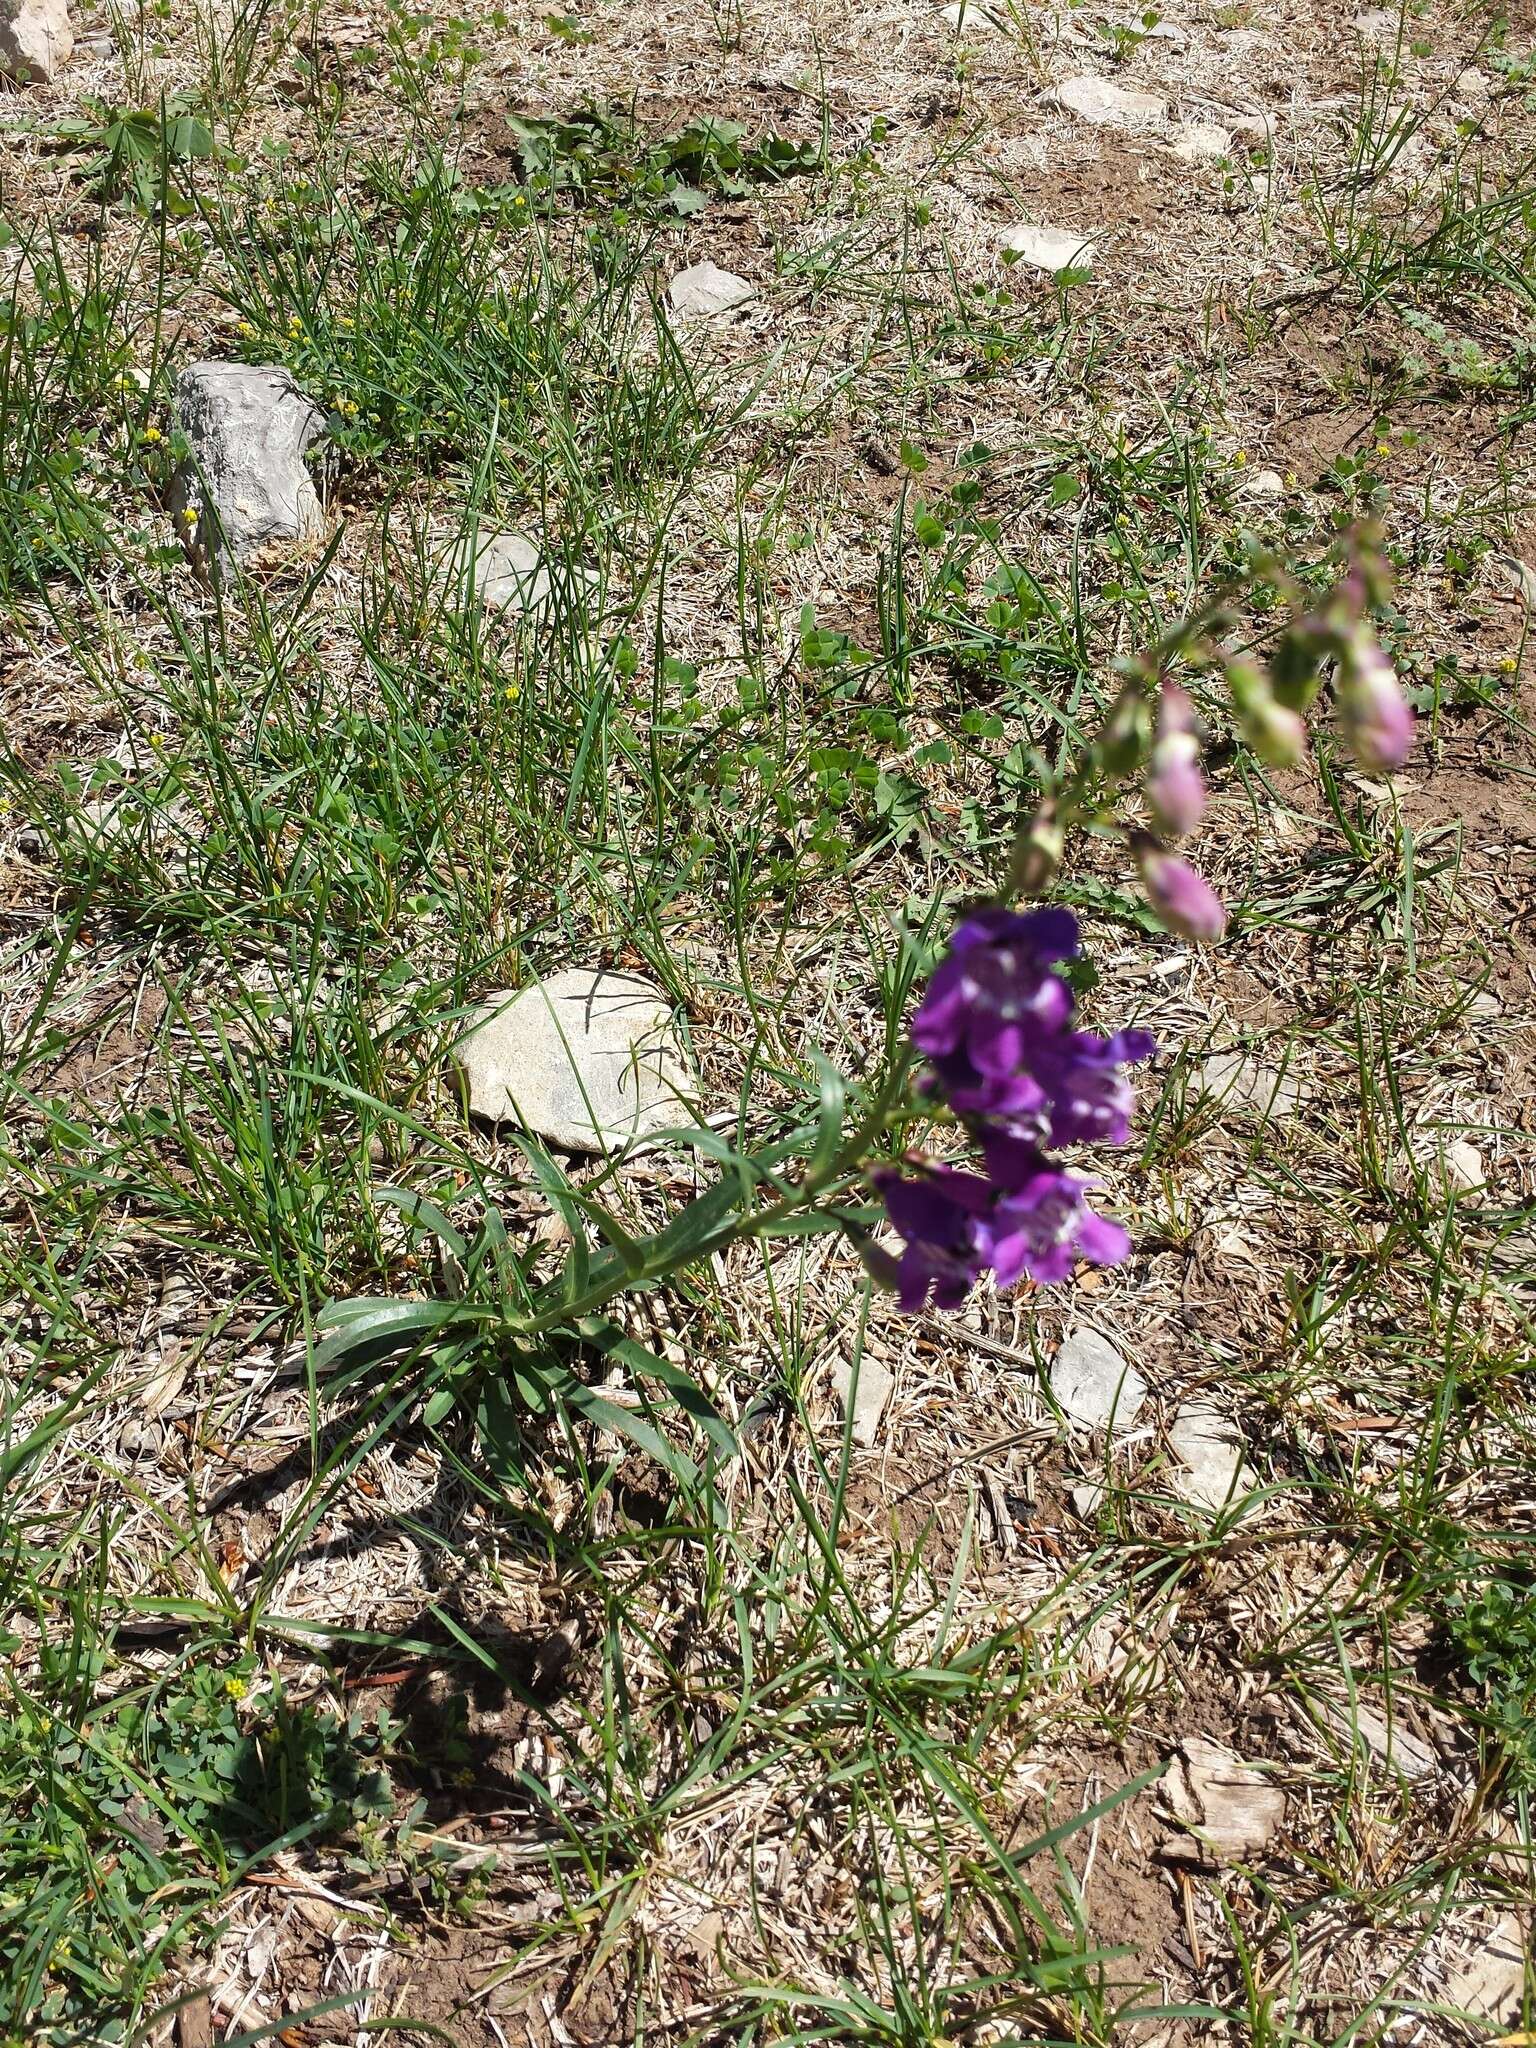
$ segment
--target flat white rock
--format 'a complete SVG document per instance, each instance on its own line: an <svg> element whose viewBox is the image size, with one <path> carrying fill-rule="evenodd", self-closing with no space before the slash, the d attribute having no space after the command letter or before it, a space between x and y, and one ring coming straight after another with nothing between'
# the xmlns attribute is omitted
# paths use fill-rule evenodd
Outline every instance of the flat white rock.
<svg viewBox="0 0 1536 2048"><path fill-rule="evenodd" d="M177 380L176 413L191 452L174 479L169 501L179 534L194 557L217 571L275 542L292 542L315 535L323 522L318 497L304 456L323 428L323 414L284 368L209 361L190 365Z"/></svg>
<svg viewBox="0 0 1536 2048"><path fill-rule="evenodd" d="M553 596L591 590L597 580L590 569L571 567L557 557L547 557L534 542L514 532L480 532L472 541L468 535L450 547L442 561L442 577L451 594L472 592L486 611L537 616L547 609Z"/></svg>
<svg viewBox="0 0 1536 2048"><path fill-rule="evenodd" d="M1031 267L1054 275L1064 270L1089 270L1096 260L1097 252L1094 243L1079 231L1023 224L1007 229L1002 238L1002 246L1018 260Z"/></svg>
<svg viewBox="0 0 1536 2048"><path fill-rule="evenodd" d="M1134 129L1160 126L1167 117L1167 102L1158 95L1123 87L1096 76L1086 74L1063 81L1054 91L1057 102L1080 118L1093 124Z"/></svg>
<svg viewBox="0 0 1536 2048"><path fill-rule="evenodd" d="M1339 1738L1360 1741L1368 1751L1401 1778L1415 1782L1436 1773L1440 1763L1435 1751L1405 1727L1399 1717L1389 1721L1357 1697L1352 1714L1345 1701L1321 1700L1322 1716Z"/></svg>
<svg viewBox="0 0 1536 2048"><path fill-rule="evenodd" d="M1486 1187L1487 1173L1483 1159L1476 1146L1466 1139L1458 1139L1444 1145L1441 1155L1443 1176L1448 1186L1459 1191L1477 1191Z"/></svg>
<svg viewBox="0 0 1536 2048"><path fill-rule="evenodd" d="M1277 1069L1250 1054L1232 1050L1211 1054L1203 1063L1199 1076L1200 1086L1224 1106L1275 1122L1290 1120L1310 1098L1313 1090L1288 1069Z"/></svg>
<svg viewBox="0 0 1536 2048"><path fill-rule="evenodd" d="M1168 1441L1179 1462L1171 1476L1176 1490L1191 1503L1217 1513L1245 1490L1238 1485L1243 1466L1243 1445L1232 1423L1213 1405L1192 1400L1181 1407L1169 1430Z"/></svg>
<svg viewBox="0 0 1536 2048"><path fill-rule="evenodd" d="M1184 161L1193 162L1215 161L1230 155L1233 142L1232 131L1214 122L1187 121L1179 124L1174 131L1172 145L1174 154Z"/></svg>
<svg viewBox="0 0 1536 2048"><path fill-rule="evenodd" d="M1351 24L1362 39L1377 43L1396 42L1403 26L1401 14L1395 9L1383 8L1364 11L1354 16Z"/></svg>
<svg viewBox="0 0 1536 2048"><path fill-rule="evenodd" d="M1248 496L1283 496L1286 486L1280 472L1266 468L1253 472L1248 476L1244 489Z"/></svg>
<svg viewBox="0 0 1536 2048"><path fill-rule="evenodd" d="M882 1417L895 1383L893 1375L884 1363L866 1350L860 1358L856 1391L853 1387L852 1366L841 1362L834 1368L833 1379L835 1389L846 1413L851 1392L853 1396L851 1432L854 1441L864 1448L872 1448L878 1439Z"/></svg>
<svg viewBox="0 0 1536 2048"><path fill-rule="evenodd" d="M737 310L757 296L756 288L750 281L722 269L706 259L675 274L667 288L668 301L674 313L684 317L707 318Z"/></svg>
<svg viewBox="0 0 1536 2048"><path fill-rule="evenodd" d="M22 82L49 83L55 79L74 51L74 41L66 0L0 0L0 74Z"/></svg>
<svg viewBox="0 0 1536 2048"><path fill-rule="evenodd" d="M471 1115L516 1125L565 1150L591 1152L616 1148L666 1127L693 1121L687 1100L694 1083L673 1032L671 1006L654 984L634 974L596 969L567 969L521 990L499 990L477 1007L452 1054Z"/></svg>
<svg viewBox="0 0 1536 2048"><path fill-rule="evenodd" d="M1112 1427L1112 1434L1124 1435L1133 1425L1146 1397L1146 1381L1106 1338L1088 1327L1072 1331L1061 1344L1049 1377L1053 1396L1071 1423L1091 1431Z"/></svg>
<svg viewBox="0 0 1536 2048"><path fill-rule="evenodd" d="M1515 1914L1503 1914L1477 1953L1453 1975L1445 1990L1445 2002L1480 2019L1503 2019L1518 2002L1524 1984L1526 1947L1521 1921Z"/></svg>

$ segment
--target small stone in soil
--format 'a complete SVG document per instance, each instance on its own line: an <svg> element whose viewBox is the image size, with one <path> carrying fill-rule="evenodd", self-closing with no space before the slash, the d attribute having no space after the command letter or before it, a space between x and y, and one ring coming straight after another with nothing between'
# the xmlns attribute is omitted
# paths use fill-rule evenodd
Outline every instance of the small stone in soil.
<svg viewBox="0 0 1536 2048"><path fill-rule="evenodd" d="M0 0L0 74L20 83L51 83L69 60L75 46L66 0Z"/></svg>
<svg viewBox="0 0 1536 2048"><path fill-rule="evenodd" d="M1285 1795L1259 1768L1238 1758L1230 1749L1204 1736L1192 1735L1181 1739L1162 1784L1162 1795L1174 1819L1193 1832L1175 1837L1162 1846L1162 1858L1211 1868L1248 1861L1265 1848L1284 1819Z"/></svg>
<svg viewBox="0 0 1536 2048"><path fill-rule="evenodd" d="M1093 75L1083 75L1065 80L1055 89L1057 103L1091 124L1134 129L1160 126L1167 117L1167 102L1157 95L1121 86Z"/></svg>
<svg viewBox="0 0 1536 2048"><path fill-rule="evenodd" d="M884 1363L866 1351L860 1359L857 1388L854 1394L851 1430L854 1441L864 1448L872 1448L878 1439L880 1423L894 1385L894 1377ZM853 1379L852 1366L841 1362L834 1368L833 1379L835 1389L846 1413Z"/></svg>
<svg viewBox="0 0 1536 2048"><path fill-rule="evenodd" d="M1146 1383L1140 1374L1102 1334L1082 1327L1066 1336L1053 1364L1050 1377L1051 1393L1071 1423L1091 1431L1111 1427L1114 1435L1123 1435L1132 1427L1146 1396Z"/></svg>
<svg viewBox="0 0 1536 2048"><path fill-rule="evenodd" d="M303 457L323 429L323 414L283 367L209 361L190 365L177 381L176 412L191 451L174 478L168 502L179 536L195 559L217 573L274 542L294 542L318 532L322 517L316 490Z"/></svg>
<svg viewBox="0 0 1536 2048"><path fill-rule="evenodd" d="M1079 231L1024 224L1007 229L1002 238L1002 247L1025 265L1054 275L1065 270L1086 271L1093 267L1097 254L1095 244Z"/></svg>
<svg viewBox="0 0 1536 2048"><path fill-rule="evenodd" d="M1215 123L1192 121L1181 123L1174 132L1172 146L1175 155L1188 162L1218 161L1231 153L1233 138L1229 130Z"/></svg>
<svg viewBox="0 0 1536 2048"><path fill-rule="evenodd" d="M1203 1062L1199 1077L1200 1086L1225 1109L1252 1114L1262 1120L1279 1122L1291 1119L1310 1098L1313 1090L1288 1070L1280 1070L1251 1055L1235 1050L1214 1053Z"/></svg>
<svg viewBox="0 0 1536 2048"><path fill-rule="evenodd" d="M1243 1445L1233 1425L1217 1408L1207 1403L1192 1400L1181 1407L1169 1431L1169 1444L1179 1462L1172 1474L1173 1486L1188 1501L1214 1512L1222 1510L1237 1496L1243 1463Z"/></svg>
<svg viewBox="0 0 1536 2048"><path fill-rule="evenodd" d="M659 989L638 975L601 969L568 969L520 990L501 990L486 999L473 1014L453 1053L469 1113L490 1121L517 1125L564 1149L587 1153L608 1149L694 1119L686 1099L695 1084L672 1030L671 1007Z"/></svg>
<svg viewBox="0 0 1536 2048"><path fill-rule="evenodd" d="M480 605L488 612L539 617L548 609L553 595L592 590L596 580L591 569L569 566L557 556L546 556L534 542L513 532L482 532L473 539L473 557L468 536L450 547L443 561L443 580L451 596L472 589Z"/></svg>
<svg viewBox="0 0 1536 2048"><path fill-rule="evenodd" d="M667 298L674 313L682 317L709 318L738 310L757 296L756 288L750 281L720 268L706 259L674 275L667 288Z"/></svg>

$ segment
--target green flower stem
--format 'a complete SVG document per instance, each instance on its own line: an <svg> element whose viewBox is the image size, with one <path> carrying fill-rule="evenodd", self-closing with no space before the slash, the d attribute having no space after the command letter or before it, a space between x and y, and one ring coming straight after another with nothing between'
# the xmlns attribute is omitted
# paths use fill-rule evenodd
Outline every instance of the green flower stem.
<svg viewBox="0 0 1536 2048"><path fill-rule="evenodd" d="M875 1142L896 1118L916 1056L909 1044L901 1049L878 1093L852 1135L824 1165L812 1169L799 1184L773 1204L751 1215L738 1214L723 1221L717 1234L636 1266L621 1265L617 1272L591 1286L580 1296L528 1321L510 1325L520 1337L539 1337L563 1328L632 1288L652 1285L737 1241L764 1236L788 1217L814 1206L836 1188L859 1181Z"/></svg>

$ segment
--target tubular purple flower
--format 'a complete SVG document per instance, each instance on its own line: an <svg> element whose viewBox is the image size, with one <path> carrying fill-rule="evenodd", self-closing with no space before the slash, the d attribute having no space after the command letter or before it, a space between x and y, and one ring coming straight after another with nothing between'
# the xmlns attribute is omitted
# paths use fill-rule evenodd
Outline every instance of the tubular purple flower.
<svg viewBox="0 0 1536 2048"><path fill-rule="evenodd" d="M1222 938L1227 922L1225 907L1210 885L1186 861L1168 853L1146 834L1133 835L1132 845L1138 860L1143 887L1151 906L1169 929L1198 943L1212 943Z"/></svg>
<svg viewBox="0 0 1536 2048"><path fill-rule="evenodd" d="M1156 728L1145 794L1155 822L1165 837L1184 837L1197 827L1206 806L1206 789L1200 765L1201 753L1194 710L1186 691L1174 683L1165 683L1160 693Z"/></svg>
<svg viewBox="0 0 1536 2048"><path fill-rule="evenodd" d="M872 1177L891 1223L907 1243L894 1265L893 1276L900 1307L909 1314L921 1310L931 1298L940 1309L959 1308L987 1263L978 1228L993 1206L993 1188L984 1178L935 1163L914 1178L887 1169Z"/></svg>
<svg viewBox="0 0 1536 2048"><path fill-rule="evenodd" d="M1413 744L1414 720L1391 664L1366 626L1353 630L1341 640L1338 663L1337 702L1340 726L1347 745L1362 767L1373 773L1389 773L1401 766Z"/></svg>
<svg viewBox="0 0 1536 2048"><path fill-rule="evenodd" d="M978 1234L999 1287L1011 1287L1025 1274L1042 1284L1053 1284L1067 1278L1079 1257L1104 1266L1121 1262L1130 1252L1130 1237L1122 1226L1086 1207L1083 1192L1097 1183L1057 1168L1051 1161L1037 1156L1035 1170L1021 1178L1014 1190L1000 1197Z"/></svg>
<svg viewBox="0 0 1536 2048"><path fill-rule="evenodd" d="M1070 1017L1073 997L1065 982L1050 970L1052 963L1074 956L1078 949L1078 926L1069 911L1041 910L1024 913L987 908L962 921L913 1018L910 1038L917 1049L934 1061L960 1053L979 1075L1007 1081L1023 1067L1027 1044L1040 1033L1060 1029Z"/></svg>

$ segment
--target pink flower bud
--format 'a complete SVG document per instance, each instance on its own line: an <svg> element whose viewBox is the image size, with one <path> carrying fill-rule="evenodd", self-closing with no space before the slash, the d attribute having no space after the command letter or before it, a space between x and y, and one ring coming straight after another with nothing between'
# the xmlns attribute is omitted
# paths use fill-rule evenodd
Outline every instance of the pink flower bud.
<svg viewBox="0 0 1536 2048"><path fill-rule="evenodd" d="M1366 628L1357 628L1345 638L1340 646L1336 695L1340 724L1346 743L1362 767L1371 772L1387 774L1401 766L1413 743L1414 719L1389 660Z"/></svg>
<svg viewBox="0 0 1536 2048"><path fill-rule="evenodd" d="M1177 684L1165 683L1160 694L1156 730L1145 793L1157 828L1168 838L1182 837L1195 830L1204 812L1206 797L1194 711L1187 694Z"/></svg>
<svg viewBox="0 0 1536 2048"><path fill-rule="evenodd" d="M1137 834L1132 842L1138 861L1143 887L1150 904L1170 930L1200 943L1212 943L1220 939L1226 928L1226 909L1212 888L1187 862L1168 853L1147 835Z"/></svg>

